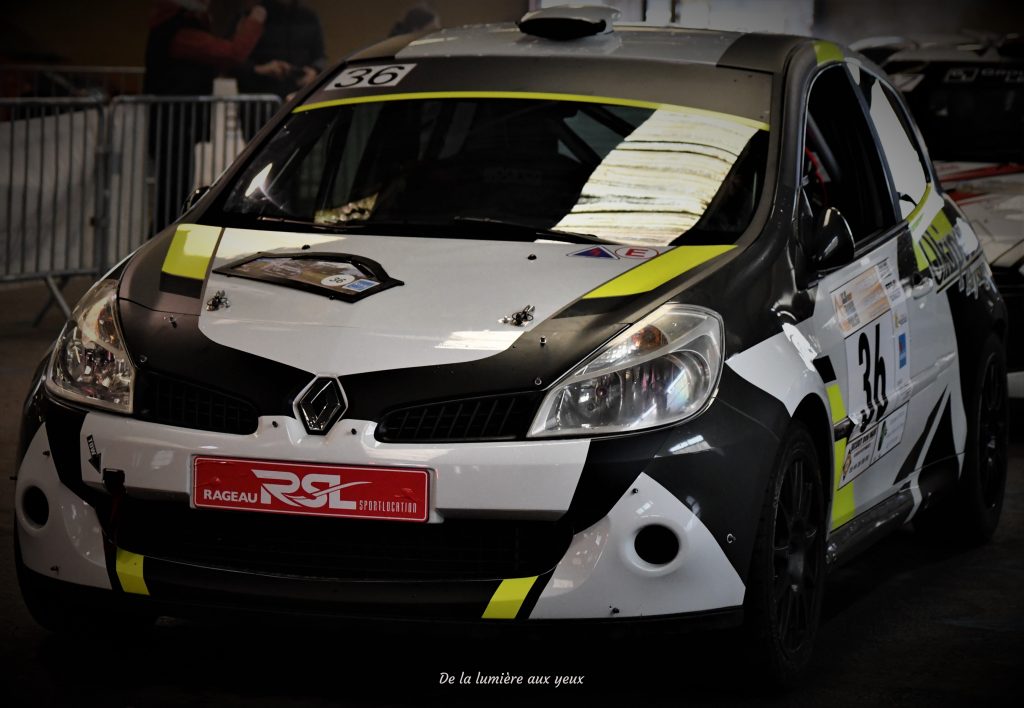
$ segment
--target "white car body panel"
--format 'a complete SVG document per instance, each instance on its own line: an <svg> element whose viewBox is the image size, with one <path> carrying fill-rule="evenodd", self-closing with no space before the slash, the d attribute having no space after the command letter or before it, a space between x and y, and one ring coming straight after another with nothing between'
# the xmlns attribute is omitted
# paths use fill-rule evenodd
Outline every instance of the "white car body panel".
<svg viewBox="0 0 1024 708"><path fill-rule="evenodd" d="M111 584L106 566L101 527L95 510L61 482L56 471L45 427L41 427L31 441L17 477L15 497L19 502L14 505L17 530L23 561L28 568L47 577L81 585L110 589ZM26 489L36 487L45 494L49 502L49 516L46 524L40 527L26 519L21 501Z"/></svg>
<svg viewBox="0 0 1024 708"><path fill-rule="evenodd" d="M294 417L262 417L257 432L251 435L230 435L161 425L92 411L85 417L80 442L83 462L89 459L88 440L90 436L102 459L102 467L125 470L125 486L130 495L188 497L191 487L193 455L361 466L413 467L431 469L430 490L431 521L438 522L448 516L558 518L568 509L590 447L589 439L574 440L401 445L381 443L374 438L375 422L340 419L327 436L309 435ZM103 476L86 461L81 465L84 482L101 488Z"/></svg>
<svg viewBox="0 0 1024 708"><path fill-rule="evenodd" d="M569 255L589 247L570 243L528 243L347 235L329 236L226 229L213 262L214 269L242 256L265 250L295 251L312 240L312 252L356 254L379 262L391 276L406 283L351 303L278 285L211 273L206 284L206 295L224 290L232 306L200 313L199 330L216 343L249 352L305 370L339 376L399 368L463 363L492 356L511 347L523 334L587 292L645 261L635 258L598 258ZM529 305L535 308L533 321L520 328L498 320ZM504 264L496 274L494 263Z"/></svg>
<svg viewBox="0 0 1024 708"><path fill-rule="evenodd" d="M531 619L557 619L587 617L633 617L701 611L742 605L745 587L714 537L686 505L646 474L641 473L627 491L604 518L575 536L569 549L555 570L531 614ZM674 560L664 565L652 566L638 557L633 542L641 528L653 524L664 526L675 532L680 541L680 550Z"/></svg>

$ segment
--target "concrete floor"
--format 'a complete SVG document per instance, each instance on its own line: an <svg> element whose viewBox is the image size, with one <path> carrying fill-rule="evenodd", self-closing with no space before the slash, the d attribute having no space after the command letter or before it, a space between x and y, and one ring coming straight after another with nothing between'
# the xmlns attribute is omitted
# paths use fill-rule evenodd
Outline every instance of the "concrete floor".
<svg viewBox="0 0 1024 708"><path fill-rule="evenodd" d="M259 624L216 626L165 620L150 634L127 646L105 641L88 644L52 637L33 623L20 601L12 564L12 482L5 473L0 479L0 701L8 706L70 705L137 706L205 705L226 706L421 705L521 705L524 699L543 703L589 701L598 706L625 703L668 705L893 706L1019 706L1024 680L1024 443L1019 435L1013 447L1007 495L1000 528L990 545L970 550L932 546L903 529L830 577L824 609L825 618L811 675L800 687L783 696L763 697L760 687L745 678L730 636L689 635L657 644L639 638L598 640L563 633L540 640L528 637L447 639L422 631L373 636L353 628L268 629ZM21 405L35 364L61 325L60 313L51 311L38 329L29 324L46 297L43 287L0 286L0 460L8 471L13 464ZM438 686L440 673L499 673L585 676L583 686ZM85 289L85 283L72 283L70 302Z"/></svg>

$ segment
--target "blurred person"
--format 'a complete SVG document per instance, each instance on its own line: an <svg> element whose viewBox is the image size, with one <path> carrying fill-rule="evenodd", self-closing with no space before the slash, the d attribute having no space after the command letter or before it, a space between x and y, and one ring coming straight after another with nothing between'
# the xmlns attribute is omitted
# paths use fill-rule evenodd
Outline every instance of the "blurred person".
<svg viewBox="0 0 1024 708"><path fill-rule="evenodd" d="M388 35L390 37L430 30L436 30L441 28L440 18L428 3L422 2L408 9L404 16L393 25Z"/></svg>
<svg viewBox="0 0 1024 708"><path fill-rule="evenodd" d="M249 59L237 74L240 91L244 93L272 93L284 98L311 83L326 66L326 56L321 25L317 14L298 0L262 0L268 14L262 36L250 55Z"/></svg>
<svg viewBox="0 0 1024 708"><path fill-rule="evenodd" d="M211 30L208 0L156 0L151 13L145 58L146 68L143 87L144 93L163 96L194 96L212 94L214 79L219 75L244 65L263 33L268 11L261 5L254 5L238 23L231 38L217 37ZM196 143L208 139L210 116L207 107L183 103L154 104L149 113L149 151L155 174L156 190L151 228L153 234L177 218L182 204L193 187L192 153ZM278 67L256 67L270 73Z"/></svg>

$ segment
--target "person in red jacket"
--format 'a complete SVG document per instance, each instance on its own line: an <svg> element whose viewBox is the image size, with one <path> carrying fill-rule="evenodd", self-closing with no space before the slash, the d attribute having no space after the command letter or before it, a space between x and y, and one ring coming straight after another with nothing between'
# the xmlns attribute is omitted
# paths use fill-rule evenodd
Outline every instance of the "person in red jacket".
<svg viewBox="0 0 1024 708"><path fill-rule="evenodd" d="M239 21L231 38L221 38L212 33L207 0L157 0L152 9L145 57L146 69L143 87L144 93L152 95L189 97L211 95L215 77L244 65L263 34L266 12L264 6L256 5ZM186 99L181 101L155 102L149 112L148 144L155 184L151 235L177 218L182 204L193 186L193 145L209 138L210 106ZM279 62L269 62L254 69L259 72L282 73L288 69Z"/></svg>

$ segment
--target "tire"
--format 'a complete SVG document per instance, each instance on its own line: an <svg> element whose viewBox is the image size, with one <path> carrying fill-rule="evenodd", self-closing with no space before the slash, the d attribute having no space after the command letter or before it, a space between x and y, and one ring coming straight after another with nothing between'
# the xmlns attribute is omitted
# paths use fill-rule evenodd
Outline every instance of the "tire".
<svg viewBox="0 0 1024 708"><path fill-rule="evenodd" d="M43 576L29 569L23 562L17 530L14 532L14 551L17 581L25 605L34 621L46 630L58 634L76 635L87 634L93 637L113 637L138 634L149 629L154 625L156 618L154 614L118 606L110 591L78 587L70 583L63 583ZM98 602L94 599L97 594L106 596L107 602Z"/></svg>
<svg viewBox="0 0 1024 708"><path fill-rule="evenodd" d="M967 432L963 466L959 479L946 496L922 511L915 521L915 529L927 536L978 546L990 540L998 525L1004 498L1008 456L1008 418L1009 404L1007 388L1005 353L1002 341L994 334L990 334L981 348L965 402Z"/></svg>
<svg viewBox="0 0 1024 708"><path fill-rule="evenodd" d="M825 538L827 531L820 462L810 433L802 423L794 421L783 438L766 492L753 551L745 604L745 620L753 669L772 686L783 689L795 682L809 664L819 624L825 579Z"/></svg>

